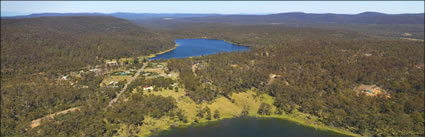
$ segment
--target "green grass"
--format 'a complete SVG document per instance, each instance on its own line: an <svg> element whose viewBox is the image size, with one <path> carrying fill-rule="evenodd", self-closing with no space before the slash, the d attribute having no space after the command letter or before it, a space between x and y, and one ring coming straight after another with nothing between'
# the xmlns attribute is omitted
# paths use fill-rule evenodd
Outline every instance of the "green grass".
<svg viewBox="0 0 425 137"><path fill-rule="evenodd" d="M274 105L273 107L274 98L266 94L262 94L258 95L254 92L249 90L245 92L235 93L231 95L231 99L234 100L234 104L228 99L223 97L219 97L210 103L204 102L200 104L196 104L193 100L186 96L184 90L180 87L178 93L173 90L165 90L156 92L152 91L148 93L148 91L138 91L140 92L144 92L144 94L150 94L155 95L167 97L172 97L176 99L178 109L182 110L188 119L188 123L184 123L176 118L172 118L167 116L159 119L155 119L150 117L147 117L144 122L148 123L138 127L141 131L137 135L143 137L147 137L158 132L170 129L171 125L181 127L190 126L188 125L194 124L198 110L208 107L211 109L212 115L215 110L219 110L220 114L220 118L216 119L208 120L204 118L197 120L200 122L195 125L200 125L207 124L210 122L216 121L228 118L232 118L240 116L242 109L245 107L249 108L249 116L255 117L268 118L279 118L291 121L299 124L305 126L311 127L320 130L336 132L342 134L352 136L360 136L346 130L327 126L317 121L317 117L314 117L297 111L292 114L288 115L283 114L279 115L273 114L276 109ZM261 103L266 103L272 105L272 115L258 115L257 112L259 107ZM124 133L128 127L124 126L120 126L123 128L121 132Z"/></svg>

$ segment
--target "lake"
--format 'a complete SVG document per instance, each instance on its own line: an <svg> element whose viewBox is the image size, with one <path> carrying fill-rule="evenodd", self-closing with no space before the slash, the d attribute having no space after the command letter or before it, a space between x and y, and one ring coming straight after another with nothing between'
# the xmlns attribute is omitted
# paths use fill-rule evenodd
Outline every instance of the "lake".
<svg viewBox="0 0 425 137"><path fill-rule="evenodd" d="M175 42L179 45L174 50L156 56L150 59L154 60L157 59L161 59L180 58L184 58L188 57L206 55L215 54L221 52L243 51L249 50L249 48L245 46L236 45L226 42L222 40L202 39L176 39Z"/></svg>
<svg viewBox="0 0 425 137"><path fill-rule="evenodd" d="M317 130L313 128L300 125L286 120L274 118L255 118L251 117L243 118L238 118L226 119L216 122L212 122L206 125L200 126L191 126L180 128L172 128L167 131L163 131L157 134L155 137L350 137L348 136L329 131Z"/></svg>

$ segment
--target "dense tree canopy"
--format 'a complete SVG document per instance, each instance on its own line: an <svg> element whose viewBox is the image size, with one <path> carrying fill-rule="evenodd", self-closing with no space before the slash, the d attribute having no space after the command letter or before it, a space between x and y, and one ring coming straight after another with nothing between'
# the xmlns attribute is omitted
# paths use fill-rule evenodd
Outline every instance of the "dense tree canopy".
<svg viewBox="0 0 425 137"><path fill-rule="evenodd" d="M91 110L101 111L102 106L115 96L119 89L123 87L123 82L118 83L120 88L114 88L99 87L104 76L97 76L93 73L87 71L85 67L103 63L104 59L113 59L127 57L134 57L151 54L171 48L174 44L172 39L166 35L162 35L134 24L126 20L109 17L41 17L39 18L17 19L1 19L1 117L1 136L7 136L20 134L28 130L29 122L45 115L73 107L89 105L99 106ZM78 72L83 70L79 77L70 77L66 81L58 78L64 75L69 75L70 71ZM69 128L65 131L61 128L56 130L70 134L77 135L78 130ZM95 121L101 119L95 115L83 120L91 119ZM77 128L83 129L87 126L91 126L89 122ZM85 115L83 112L76 115ZM47 134L41 132L42 136ZM96 122L102 123L102 120Z"/></svg>
<svg viewBox="0 0 425 137"><path fill-rule="evenodd" d="M187 122L187 117L176 109L176 100L170 97L146 95L140 92L124 97L113 107L106 110L107 104L125 84L121 80L117 89L99 85L105 77L88 72L81 73L81 77L71 77L65 81L57 78L71 69L77 70L88 65L100 64L105 59L146 55L170 48L173 44L171 38L201 38L221 39L234 43L250 46L251 50L243 52L223 53L208 56L168 60L168 69L179 73L179 88L184 89L188 97L197 103L208 102L222 96L230 99L231 94L248 90L269 94L275 99L274 105L278 112L287 113L302 112L318 117L319 121L329 126L344 128L359 134L369 136L424 136L424 42L370 37L354 32L308 28L297 28L268 25L186 24L181 24L170 30L147 30L124 20L107 17L48 17L27 19L2 19L1 54L2 79L1 88L1 136L108 136L117 135L120 124L132 126L143 125L147 117L160 118L166 116L174 117ZM146 79L141 77L130 84L127 93L141 85L167 88L175 81L166 78ZM81 106L80 110L69 114L61 115L33 129L28 128L30 121L51 113L76 106ZM369 85L376 85L386 91L390 96L365 96L354 89L362 84ZM198 112L198 116L210 119L220 117L220 113L205 107ZM266 115L271 114L272 105L262 104L257 112ZM242 109L241 117L249 114L249 107Z"/></svg>
<svg viewBox="0 0 425 137"><path fill-rule="evenodd" d="M25 73L69 70L76 69L90 65L102 63L103 59L112 59L126 57L134 57L143 55L147 55L171 48L174 44L171 38L143 28L132 23L126 20L109 17L83 17L46 17L22 19L1 19L1 61L2 75L10 75L10 73Z"/></svg>

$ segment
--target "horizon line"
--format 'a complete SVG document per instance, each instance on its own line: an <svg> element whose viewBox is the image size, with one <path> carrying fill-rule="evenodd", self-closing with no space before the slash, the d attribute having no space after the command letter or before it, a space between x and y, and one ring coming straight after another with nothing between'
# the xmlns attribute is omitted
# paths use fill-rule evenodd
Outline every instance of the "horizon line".
<svg viewBox="0 0 425 137"><path fill-rule="evenodd" d="M244 12L238 13L208 13L184 12L126 12L118 11L116 12L43 12L31 13L19 15L1 15L1 17L11 17L26 16L38 14L107 14L123 13L132 14L205 14L227 15L270 15L275 14L294 13L314 14L332 14L351 15L356 15L364 13L377 13L389 15L411 14L425 14L425 12L417 12L393 13L389 13L373 11L365 11L357 13L341 13L321 12L307 12L299 11L283 12L279 12L259 13L242 13ZM8 12L10 11L2 11L4 12ZM13 12L9 12L11 13L13 13Z"/></svg>

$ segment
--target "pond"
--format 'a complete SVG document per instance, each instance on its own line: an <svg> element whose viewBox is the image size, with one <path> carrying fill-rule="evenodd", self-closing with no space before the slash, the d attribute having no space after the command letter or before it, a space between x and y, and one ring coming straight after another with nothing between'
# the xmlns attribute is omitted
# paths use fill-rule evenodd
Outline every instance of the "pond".
<svg viewBox="0 0 425 137"><path fill-rule="evenodd" d="M156 135L156 137L350 137L348 136L329 131L317 130L314 128L303 126L286 120L274 118L255 118L251 117L243 118L238 118L226 119L216 122L212 122L206 125L202 126L192 126L180 128L171 128L170 130L161 132Z"/></svg>
<svg viewBox="0 0 425 137"><path fill-rule="evenodd" d="M188 57L206 55L215 54L220 52L224 52L241 51L249 50L249 48L245 46L236 45L226 42L222 40L202 39L176 39L175 42L179 45L174 50L156 56L150 59L154 60L157 59L161 59L180 58L184 58Z"/></svg>

